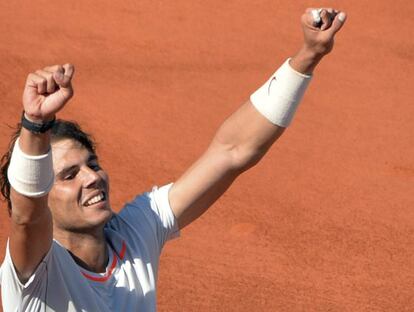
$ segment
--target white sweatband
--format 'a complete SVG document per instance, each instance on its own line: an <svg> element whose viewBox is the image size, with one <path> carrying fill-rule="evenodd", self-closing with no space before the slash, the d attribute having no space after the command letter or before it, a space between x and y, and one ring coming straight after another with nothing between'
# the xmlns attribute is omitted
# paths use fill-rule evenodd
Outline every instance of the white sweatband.
<svg viewBox="0 0 414 312"><path fill-rule="evenodd" d="M312 75L308 75L297 72L289 65L290 57L270 78L266 83L251 95L250 100L257 110L272 123L282 127L286 127L290 124L296 110L303 96L312 77Z"/></svg>
<svg viewBox="0 0 414 312"><path fill-rule="evenodd" d="M54 177L52 156L51 149L47 154L34 156L25 154L20 148L19 143L19 139L17 139L14 146L7 175L10 183L14 190L23 195L30 197L40 197L46 195L52 187L54 182Z"/></svg>

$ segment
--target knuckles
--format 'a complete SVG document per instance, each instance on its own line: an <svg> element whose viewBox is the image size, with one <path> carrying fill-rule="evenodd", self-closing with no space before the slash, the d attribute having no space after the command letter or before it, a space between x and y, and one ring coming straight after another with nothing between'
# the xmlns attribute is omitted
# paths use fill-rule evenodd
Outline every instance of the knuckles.
<svg viewBox="0 0 414 312"><path fill-rule="evenodd" d="M48 87L49 91L55 90L58 84L55 78L54 79L54 74L58 72L64 74L66 79L67 79L66 84L70 85L74 71L74 65L69 63L62 65L55 65L44 67L43 69L39 69L27 75L26 84L27 85L42 87L43 85Z"/></svg>

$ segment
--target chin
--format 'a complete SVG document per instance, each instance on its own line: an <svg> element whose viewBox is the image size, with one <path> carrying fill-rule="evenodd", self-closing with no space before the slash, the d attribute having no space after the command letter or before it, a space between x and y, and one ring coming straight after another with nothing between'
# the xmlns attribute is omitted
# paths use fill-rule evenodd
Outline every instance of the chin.
<svg viewBox="0 0 414 312"><path fill-rule="evenodd" d="M111 219L113 215L113 211L108 207L107 209L95 212L95 216L94 216L93 220L96 221L96 225L104 225Z"/></svg>

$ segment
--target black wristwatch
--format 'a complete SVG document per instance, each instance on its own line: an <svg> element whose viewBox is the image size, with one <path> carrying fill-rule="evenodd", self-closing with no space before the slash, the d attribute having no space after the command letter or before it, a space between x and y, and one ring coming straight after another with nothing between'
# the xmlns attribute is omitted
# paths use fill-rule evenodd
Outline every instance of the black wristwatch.
<svg viewBox="0 0 414 312"><path fill-rule="evenodd" d="M51 120L47 122L43 123L36 123L29 120L25 117L25 112L23 111L21 119L21 123L22 127L28 130L33 133L38 134L44 133L53 127L53 126L55 122L55 117Z"/></svg>

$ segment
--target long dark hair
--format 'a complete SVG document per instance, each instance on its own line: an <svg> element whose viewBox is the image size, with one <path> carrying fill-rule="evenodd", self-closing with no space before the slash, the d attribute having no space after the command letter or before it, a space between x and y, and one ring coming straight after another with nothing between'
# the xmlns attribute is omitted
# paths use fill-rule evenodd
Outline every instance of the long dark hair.
<svg viewBox="0 0 414 312"><path fill-rule="evenodd" d="M55 142L66 139L71 139L79 143L89 151L95 155L96 145L92 136L82 130L80 126L76 122L57 119L51 130L51 142ZM10 196L10 190L11 188L7 173L14 145L20 134L21 128L21 124L19 123L11 137L11 139L9 143L7 152L1 157L0 164L0 188L1 194L7 203L8 211L10 216L12 207Z"/></svg>

